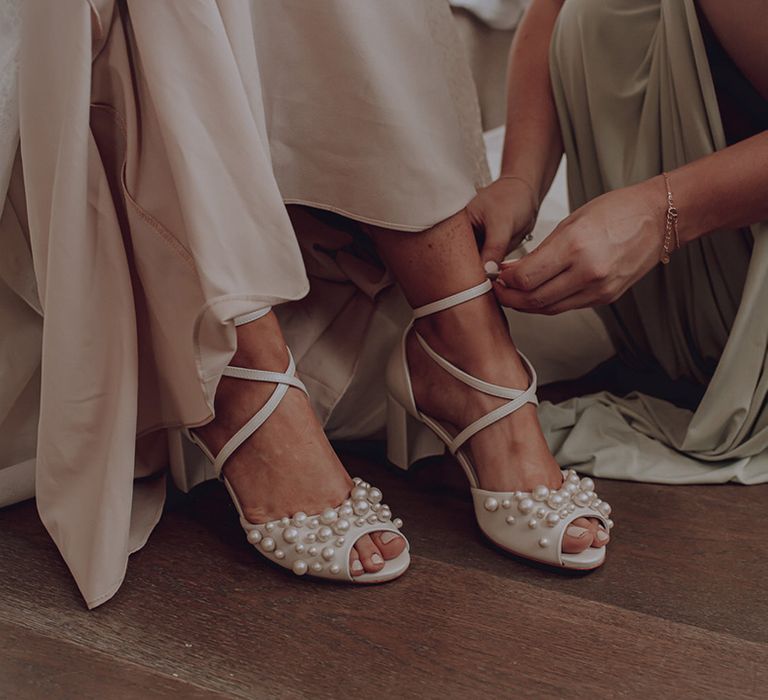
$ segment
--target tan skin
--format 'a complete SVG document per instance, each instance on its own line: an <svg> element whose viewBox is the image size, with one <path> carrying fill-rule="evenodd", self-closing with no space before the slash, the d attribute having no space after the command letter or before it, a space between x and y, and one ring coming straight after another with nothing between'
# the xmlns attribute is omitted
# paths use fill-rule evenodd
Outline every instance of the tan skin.
<svg viewBox="0 0 768 700"><path fill-rule="evenodd" d="M500 303L521 311L548 314L613 302L660 261L666 209L666 187L661 175L633 186L612 191L587 203L564 220L536 251L505 267L494 290ZM519 177L524 181L501 178L480 193L468 208L475 228L486 232L483 260L499 260L520 242L535 218L535 203L548 191L563 149L549 82L547 49L562 0L535 0L524 18L512 49L508 90L509 114L501 175ZM669 177L679 216L679 229L681 245L723 228L739 228L768 218L768 132L764 132L670 172ZM738 3L723 3L718 0L699 0L699 5L724 49L761 95L768 100L768 23L763 21L768 12L767 0L748 0Z"/></svg>

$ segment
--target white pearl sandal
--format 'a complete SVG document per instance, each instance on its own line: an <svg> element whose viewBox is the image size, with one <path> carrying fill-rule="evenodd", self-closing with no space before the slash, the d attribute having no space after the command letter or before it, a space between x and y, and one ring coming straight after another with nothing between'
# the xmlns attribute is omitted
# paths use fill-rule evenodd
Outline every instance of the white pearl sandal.
<svg viewBox="0 0 768 700"><path fill-rule="evenodd" d="M319 578L358 583L381 583L395 579L406 571L410 563L408 540L401 534L402 521L398 518L393 519L389 507L382 502L382 492L356 476L348 498L335 508L327 508L321 513L314 515L298 512L292 516L264 523L252 523L246 519L236 494L221 470L227 459L271 416L291 386L307 394L306 386L295 376L296 367L289 349L289 365L284 373L272 372L229 366L223 372L224 376L253 381L273 383L276 387L266 404L232 437L215 457L199 437L193 431L184 431L187 438L197 445L213 465L215 472L224 483L236 508L249 542L266 558L298 575L307 575ZM393 559L385 561L384 567L377 572L352 575L349 563L350 551L360 537L375 532L393 532L404 539L406 546L402 553ZM238 319L238 325L265 315L270 309Z"/></svg>
<svg viewBox="0 0 768 700"><path fill-rule="evenodd" d="M487 280L477 286L415 309L412 320L390 359L387 369L388 401L387 432L389 461L404 469L424 457L444 454L446 446L462 467L470 484L477 521L484 534L499 547L518 556L568 569L591 569L600 566L605 558L605 547L589 548L578 554L562 553L562 541L567 527L575 520L582 517L599 519L608 530L612 527L610 504L599 499L590 478L580 479L574 470L563 471L563 485L554 491L541 484L529 492L495 492L482 489L470 457L462 447L473 435L529 403L538 404L536 396L536 374L530 362L520 353L530 376L530 386L524 390L509 388L489 383L467 374L434 351L417 331L416 338L429 357L453 377L476 390L508 401L453 436L442 424L419 411L414 399L406 353L406 340L415 320L464 303L491 291L491 283Z"/></svg>

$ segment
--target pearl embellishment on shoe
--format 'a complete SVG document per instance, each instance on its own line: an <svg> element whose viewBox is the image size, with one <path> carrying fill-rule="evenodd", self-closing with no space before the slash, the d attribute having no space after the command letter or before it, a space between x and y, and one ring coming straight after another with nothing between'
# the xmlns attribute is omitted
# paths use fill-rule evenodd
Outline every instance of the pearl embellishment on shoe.
<svg viewBox="0 0 768 700"><path fill-rule="evenodd" d="M498 499L491 497L485 498L484 506L485 510L490 511L488 512L493 512L497 510L499 506Z"/></svg>

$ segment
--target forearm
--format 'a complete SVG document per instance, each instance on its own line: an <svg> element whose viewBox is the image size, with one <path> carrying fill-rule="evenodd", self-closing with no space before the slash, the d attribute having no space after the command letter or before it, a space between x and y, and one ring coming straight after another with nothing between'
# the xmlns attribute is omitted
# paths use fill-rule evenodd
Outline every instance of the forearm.
<svg viewBox="0 0 768 700"><path fill-rule="evenodd" d="M679 214L678 227L681 245L718 229L738 228L761 221L768 220L768 130L713 154L697 160L670 172L669 176L674 202Z"/></svg>
<svg viewBox="0 0 768 700"><path fill-rule="evenodd" d="M549 189L562 156L563 148L558 120L552 93L549 69L549 47L554 26L563 0L534 0L519 26L511 49L508 83L506 134L501 169L502 175L520 177L530 184L540 201Z"/></svg>

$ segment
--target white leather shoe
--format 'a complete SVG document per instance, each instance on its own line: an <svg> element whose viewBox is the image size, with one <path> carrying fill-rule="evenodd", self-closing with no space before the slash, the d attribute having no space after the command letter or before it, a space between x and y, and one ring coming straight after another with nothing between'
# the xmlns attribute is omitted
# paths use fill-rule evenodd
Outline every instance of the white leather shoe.
<svg viewBox="0 0 768 700"><path fill-rule="evenodd" d="M434 351L417 331L416 338L429 357L453 377L476 390L508 401L452 436L442 424L419 411L414 399L406 353L406 340L415 320L464 303L491 291L491 284L488 280L474 287L416 309L412 320L391 357L387 367L388 405L387 427L388 457L393 464L405 469L421 458L443 454L447 447L463 468L471 487L477 521L484 534L499 547L518 556L568 569L591 569L602 565L606 555L605 547L597 548L590 547L578 554L562 553L562 541L567 527L575 520L582 517L599 519L607 530L612 527L610 506L596 495L592 478L579 478L574 470L563 471L563 485L554 491L542 484L529 492L494 492L480 488L476 471L468 453L461 447L475 434L529 403L537 404L535 370L525 356L520 353L530 375L530 384L525 391L489 383L467 374Z"/></svg>
<svg viewBox="0 0 768 700"><path fill-rule="evenodd" d="M388 506L382 502L382 492L359 478L354 478L354 485L348 497L338 506L313 515L297 512L292 516L265 523L252 523L246 519L236 493L222 473L223 464L273 413L291 386L307 394L305 386L295 375L295 364L289 349L289 364L284 374L230 366L225 369L223 375L245 380L275 383L276 388L264 406L227 442L218 455L214 456L200 438L192 431L184 430L186 437L197 445L213 465L215 472L224 483L235 505L248 540L260 554L282 567L292 570L295 574L358 583L378 583L392 580L405 573L410 563L408 542L400 531L402 520L394 519ZM360 537L375 532L393 532L405 540L406 546L402 553L393 559L385 561L383 568L377 572L352 575L349 562L350 551ZM259 314L250 314L243 322L257 319Z"/></svg>

